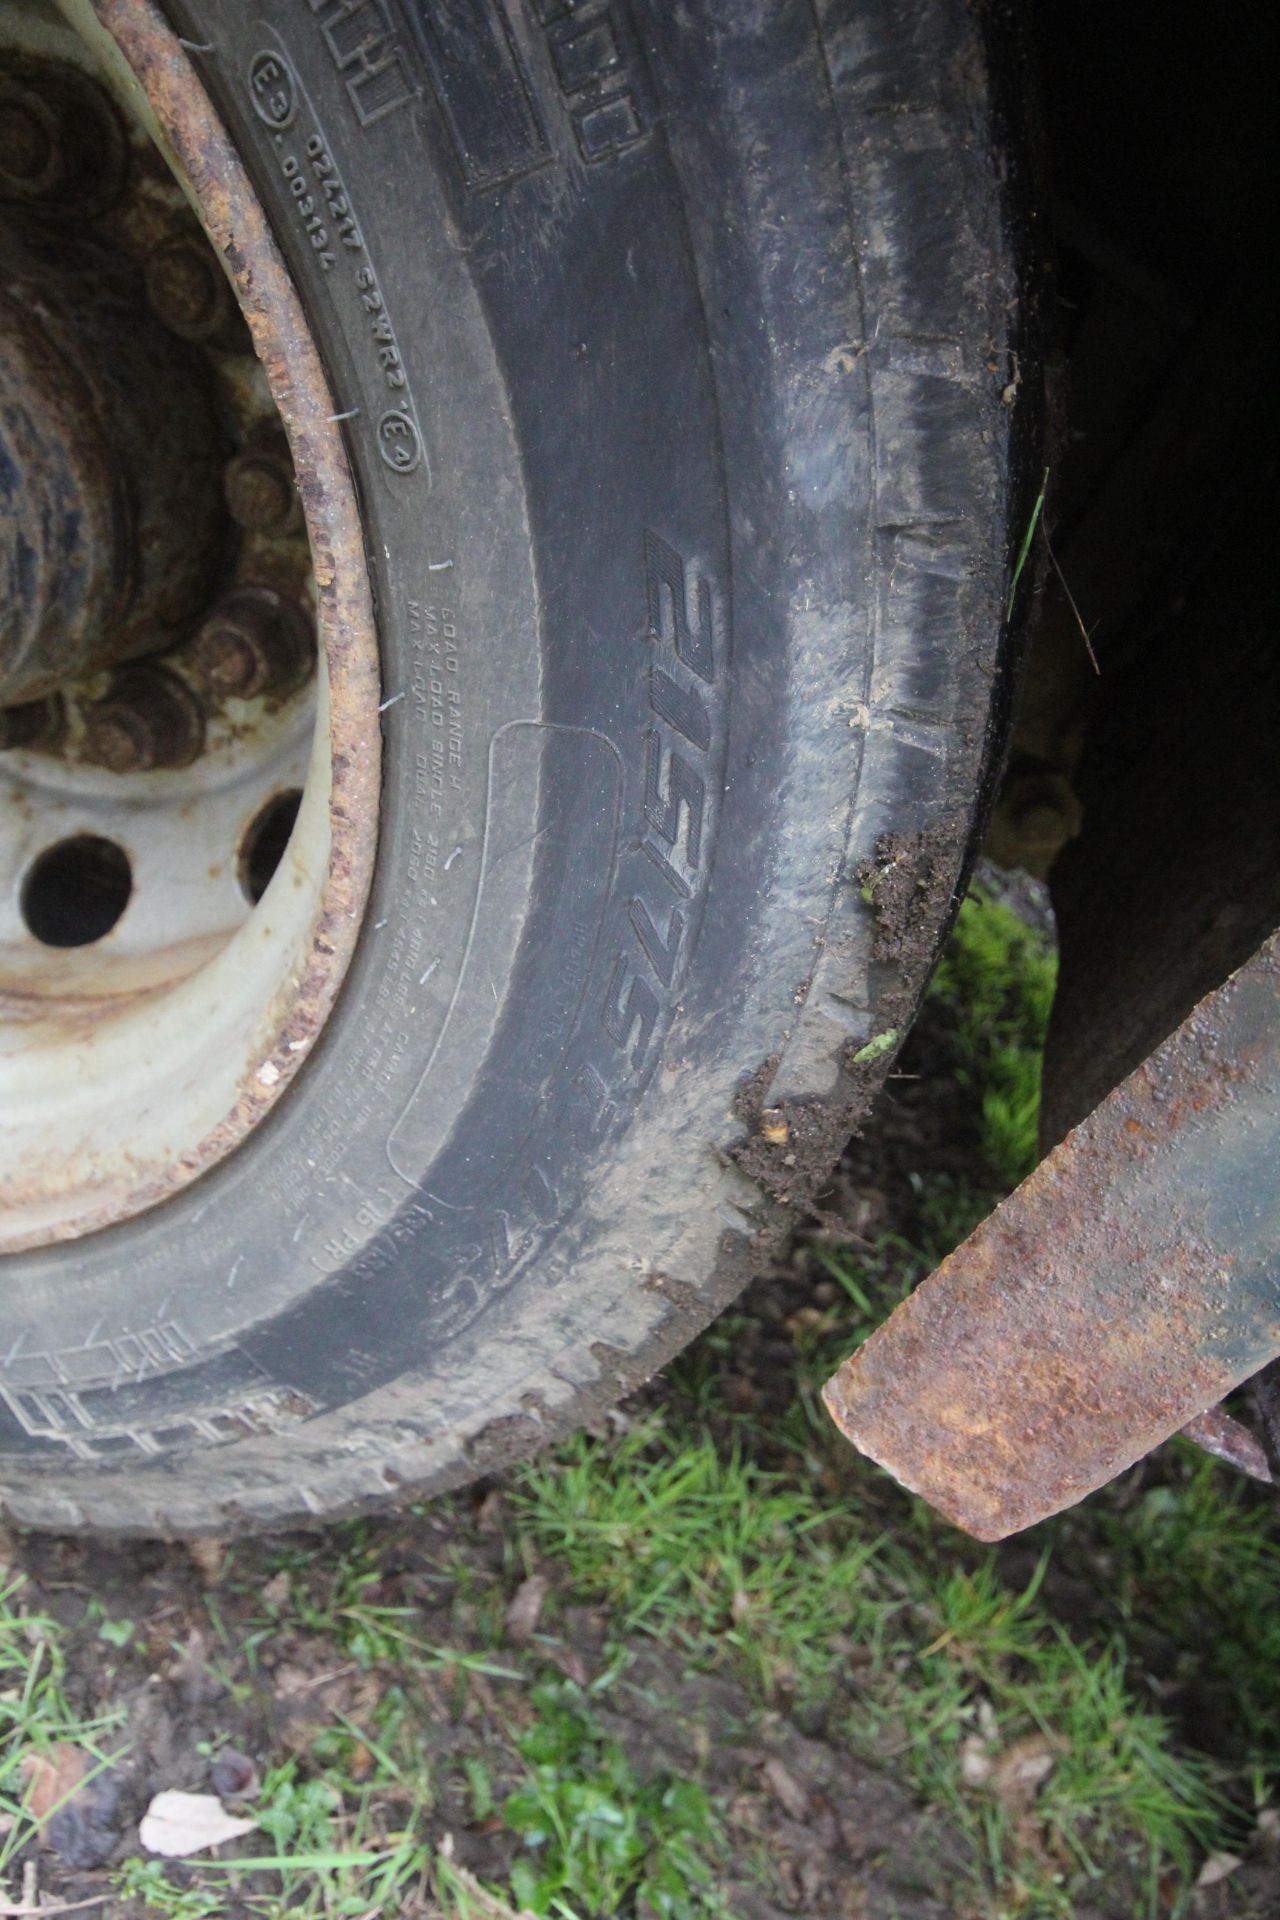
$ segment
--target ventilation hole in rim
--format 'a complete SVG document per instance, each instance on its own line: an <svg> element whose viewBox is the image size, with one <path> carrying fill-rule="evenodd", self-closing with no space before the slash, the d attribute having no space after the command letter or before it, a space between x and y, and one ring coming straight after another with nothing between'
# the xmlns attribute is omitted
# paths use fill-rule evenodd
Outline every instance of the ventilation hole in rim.
<svg viewBox="0 0 1280 1920"><path fill-rule="evenodd" d="M30 869L22 889L21 910L25 925L37 941L52 948L75 948L91 945L109 934L122 917L133 892L133 876L128 854L114 842L94 835L79 835L58 843L42 852Z"/></svg>
<svg viewBox="0 0 1280 1920"><path fill-rule="evenodd" d="M289 789L273 797L260 811L247 830L241 844L239 863L239 877L242 890L251 904L256 905L262 898L281 861L295 826L302 798L301 789Z"/></svg>

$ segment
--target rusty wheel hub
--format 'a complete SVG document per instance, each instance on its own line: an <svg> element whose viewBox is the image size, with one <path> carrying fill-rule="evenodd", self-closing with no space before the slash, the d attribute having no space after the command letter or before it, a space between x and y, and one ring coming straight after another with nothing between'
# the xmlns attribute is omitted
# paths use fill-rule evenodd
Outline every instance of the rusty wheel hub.
<svg viewBox="0 0 1280 1920"><path fill-rule="evenodd" d="M0 1250L74 1236L156 1203L237 1146L294 1075L329 1010L353 948L373 861L379 747L376 647L357 510L329 398L300 308L250 188L177 41L147 0L51 1L0 9Z"/></svg>
<svg viewBox="0 0 1280 1920"><path fill-rule="evenodd" d="M27 245L12 226L0 234L0 486L3 490L3 602L0 611L0 703L7 707L47 695L97 667L171 646L208 600L227 558L229 527L221 489L220 433L209 370L147 311L140 277L109 249L59 234Z"/></svg>

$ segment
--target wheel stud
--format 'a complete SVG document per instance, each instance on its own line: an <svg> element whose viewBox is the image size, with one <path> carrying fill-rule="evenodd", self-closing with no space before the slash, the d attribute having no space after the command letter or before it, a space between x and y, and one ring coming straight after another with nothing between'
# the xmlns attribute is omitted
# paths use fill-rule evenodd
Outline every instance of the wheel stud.
<svg viewBox="0 0 1280 1920"><path fill-rule="evenodd" d="M13 706L0 711L0 751L22 748L46 747L55 743L63 731L63 716L61 702L56 697Z"/></svg>
<svg viewBox="0 0 1280 1920"><path fill-rule="evenodd" d="M297 496L289 475L281 463L269 454L247 452L236 457L228 463L224 478L224 490L228 508L234 520L245 530L266 533L278 532L291 520Z"/></svg>
<svg viewBox="0 0 1280 1920"><path fill-rule="evenodd" d="M183 238L166 242L151 252L145 266L146 293L152 310L163 325L180 338L194 344L223 347L247 347L247 337L231 288L204 238Z"/></svg>
<svg viewBox="0 0 1280 1920"><path fill-rule="evenodd" d="M0 73L0 197L91 218L118 200L127 173L127 150L117 116L99 87L84 74L62 62L21 60Z"/></svg>
<svg viewBox="0 0 1280 1920"><path fill-rule="evenodd" d="M54 176L56 157L54 133L47 116L34 98L24 98L15 91L0 97L0 183L26 195Z"/></svg>
<svg viewBox="0 0 1280 1920"><path fill-rule="evenodd" d="M87 761L118 774L187 766L199 756L204 742L204 715L196 698L178 677L161 667L149 664L120 671L115 677L110 692L87 712L81 756Z"/></svg>
<svg viewBox="0 0 1280 1920"><path fill-rule="evenodd" d="M215 696L249 699L283 691L304 677L313 654L310 625L297 605L267 587L245 587L229 593L184 649L184 660L197 679Z"/></svg>

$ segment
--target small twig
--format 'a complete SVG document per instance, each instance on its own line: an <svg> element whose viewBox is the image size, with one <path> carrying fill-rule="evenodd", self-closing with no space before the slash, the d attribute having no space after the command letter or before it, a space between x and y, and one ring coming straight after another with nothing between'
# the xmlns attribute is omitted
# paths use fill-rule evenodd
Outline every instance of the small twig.
<svg viewBox="0 0 1280 1920"><path fill-rule="evenodd" d="M308 1692L358 1671L360 1666L356 1661L337 1668L324 1672L307 1680L304 1686L299 1689L300 1692Z"/></svg>
<svg viewBox="0 0 1280 1920"><path fill-rule="evenodd" d="M1047 555L1054 573L1062 589L1079 629L1094 672L1100 677L1100 667L1092 644L1090 631L1086 626L1077 604L1053 550L1046 521L1042 521L1041 530Z"/></svg>
<svg viewBox="0 0 1280 1920"><path fill-rule="evenodd" d="M83 1901L49 1906L0 1903L0 1920L50 1920L54 1916L80 1912L105 1905L112 1895L100 1895Z"/></svg>

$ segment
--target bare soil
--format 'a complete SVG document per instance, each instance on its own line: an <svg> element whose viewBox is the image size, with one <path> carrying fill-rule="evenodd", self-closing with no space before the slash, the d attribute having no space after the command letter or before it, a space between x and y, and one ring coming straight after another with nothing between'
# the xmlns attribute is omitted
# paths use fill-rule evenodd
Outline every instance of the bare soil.
<svg viewBox="0 0 1280 1920"><path fill-rule="evenodd" d="M229 1544L97 1543L51 1535L8 1539L0 1556L28 1579L27 1601L63 1623L70 1700L85 1715L123 1709L118 1761L75 1795L28 1853L28 1883L44 1902L102 1901L93 1911L138 1920L146 1909L112 1892L112 1873L138 1849L138 1822L154 1794L169 1787L242 1796L249 1809L263 1771L296 1754L305 1766L318 1735L341 1720L366 1728L379 1699L398 1688L436 1785L429 1834L480 1881L504 1883L517 1843L499 1811L524 1774L512 1739L531 1714L529 1681L557 1673L588 1686L624 1646L624 1678L600 1696L599 1718L642 1779L659 1771L703 1777L725 1821L733 1864L720 1891L734 1920L988 1920L962 1892L965 1844L938 1811L921 1804L895 1770L893 1758L855 1758L844 1736L859 1716L856 1654L838 1693L819 1707L762 1706L732 1679L691 1670L678 1651L619 1633L603 1612L574 1604L555 1564L531 1567L517 1557L501 1478L421 1512L368 1523L372 1581L359 1591L365 1606L405 1608L415 1638L447 1653L482 1656L522 1675L518 1683L443 1661L436 1671L386 1658L361 1666L325 1625L324 1555L316 1572L316 1532ZM927 1017L907 1047L871 1127L847 1151L821 1206L866 1239L912 1226L913 1173L923 1167L981 1183L976 1133L938 1091L953 1082L946 1032ZM721 1392L727 1406L768 1419L786 1410L795 1366L795 1331L807 1310L831 1303L832 1283L803 1242L745 1295ZM1195 1920L1271 1920L1280 1910L1280 1854L1262 1853L1193 1898ZM1071 1626L1105 1617L1105 1569L1052 1574L1051 1602ZM1077 1920L1132 1920L1138 1909L1132 1887L1114 1883ZM478 1819L464 1770L467 1757L484 1762L497 1809ZM264 1603L276 1602L293 1623L263 1635ZM134 1623L127 1646L103 1638L103 1620ZM395 1791L380 1792L379 1819L395 1825ZM659 1381L642 1395L645 1405L680 1390ZM356 1746L352 1773L373 1772L373 1756ZM885 1514L905 1522L905 1502L891 1489ZM281 1575L291 1552L311 1566ZM1027 1576L1014 1544L1009 1572ZM1155 1653L1173 1672L1178 1649ZM508 1620L495 1649L494 1618ZM229 1900L228 1920L249 1910Z"/></svg>
<svg viewBox="0 0 1280 1920"><path fill-rule="evenodd" d="M122 1759L54 1816L40 1857L38 1885L45 1898L80 1902L105 1893L111 1865L137 1851L137 1824L152 1796L166 1787L213 1793L228 1780L227 1751L252 1761L257 1772L292 1753L306 1755L319 1731L340 1716L360 1727L385 1689L406 1687L423 1755L437 1766L438 1798L429 1825L438 1843L450 1835L453 1860L483 1881L504 1882L517 1844L497 1815L475 1819L462 1766L467 1756L485 1763L498 1807L524 1776L511 1739L528 1714L527 1687L463 1670L408 1674L392 1660L364 1669L323 1632L288 1628L255 1645L264 1587L290 1544L314 1548L314 1541L275 1537L221 1551L170 1544L109 1546L57 1538L29 1538L16 1551L41 1604L66 1626L71 1700L85 1714L123 1706ZM624 1747L638 1777L699 1772L723 1813L740 1873L721 1888L730 1912L744 1920L803 1914L814 1920L949 1920L955 1910L943 1893L956 1855L956 1835L887 1771L856 1762L824 1726L765 1711L732 1680L690 1670L647 1640L634 1641L625 1680L598 1716L604 1731ZM591 1609L569 1608L534 1647L459 1631L459 1592L497 1583L514 1598L524 1578L507 1563L501 1488L491 1485L466 1502L412 1520L378 1523L377 1546L383 1577L361 1595L369 1606L410 1606L415 1634L433 1645L477 1653L531 1676L558 1669L582 1686L596 1679L604 1667L609 1621ZM103 1643L96 1603L112 1618L135 1621L135 1643L121 1652ZM105 1910L127 1920L143 1910L115 1896ZM224 1632L210 1631L209 1598ZM774 1887L759 1890L763 1861Z"/></svg>

